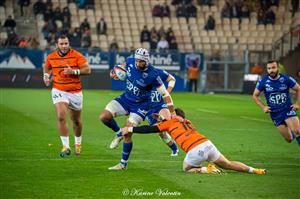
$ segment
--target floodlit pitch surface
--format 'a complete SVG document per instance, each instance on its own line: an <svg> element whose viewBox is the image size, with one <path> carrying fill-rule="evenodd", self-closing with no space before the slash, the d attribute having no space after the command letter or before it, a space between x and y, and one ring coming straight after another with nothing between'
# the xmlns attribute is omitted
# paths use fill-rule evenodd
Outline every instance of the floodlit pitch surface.
<svg viewBox="0 0 300 199"><path fill-rule="evenodd" d="M185 155L182 150L179 157L170 157L170 151L156 134L144 135L133 135L134 144L127 171L108 171L108 167L113 166L120 161L122 145L114 151L107 148L114 134L99 121L99 114L110 100L119 95L121 92L84 90L84 107L82 117L83 125L83 151L81 156L77 157L72 154L69 158L60 159L59 154L61 146L56 127L56 117L49 90L13 89L1 89L0 108L0 170L1 198L122 198L126 197L137 198L204 198L208 199L259 198L278 198L289 199L300 198L300 161L299 148L294 140L290 145L286 143L276 130L268 116L255 105L250 96L236 95L209 95L182 93L173 93L173 99L176 107L181 107L186 111L186 115L198 130L212 140L217 147L228 159L241 161L255 167L266 168L269 172L264 176L228 171L223 175L187 174L181 170ZM121 117L118 121L122 126L125 120ZM71 144L73 147L74 137L71 131Z"/></svg>

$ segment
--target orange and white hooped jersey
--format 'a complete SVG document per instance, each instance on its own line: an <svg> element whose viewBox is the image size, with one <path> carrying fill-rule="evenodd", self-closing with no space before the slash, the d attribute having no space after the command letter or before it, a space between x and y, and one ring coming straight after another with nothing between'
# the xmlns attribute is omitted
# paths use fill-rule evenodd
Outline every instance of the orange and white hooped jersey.
<svg viewBox="0 0 300 199"><path fill-rule="evenodd" d="M73 70L80 69L80 66L86 63L87 63L87 61L83 55L77 51L73 49L70 49L68 53L64 56L60 56L57 50L53 52L48 55L45 63L45 67L52 71L53 79L53 88L55 88L62 91L74 93L76 92L80 92L82 89L80 77L79 75L65 75L64 72L64 68L71 67Z"/></svg>
<svg viewBox="0 0 300 199"><path fill-rule="evenodd" d="M208 140L205 136L197 132L192 125L191 121L184 119L184 121L181 121L177 118L173 118L170 120L168 120L158 124L157 127L159 128L160 132L167 131L175 141L186 153L198 145Z"/></svg>

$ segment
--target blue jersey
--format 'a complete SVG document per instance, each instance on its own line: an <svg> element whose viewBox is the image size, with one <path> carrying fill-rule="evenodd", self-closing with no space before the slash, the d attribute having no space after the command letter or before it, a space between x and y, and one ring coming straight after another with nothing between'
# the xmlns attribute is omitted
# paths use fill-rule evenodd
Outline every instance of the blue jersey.
<svg viewBox="0 0 300 199"><path fill-rule="evenodd" d="M278 78L276 79L271 79L268 75L266 76L261 80L257 83L256 87L259 91L263 91L268 105L273 113L281 112L287 109L290 109L291 104L292 105L289 92L289 88L293 88L295 86L296 82L293 78L285 75L280 74Z"/></svg>
<svg viewBox="0 0 300 199"><path fill-rule="evenodd" d="M164 103L164 102L161 95L160 94L156 89L157 88L153 88L151 92L151 105L156 106L154 105L159 105L159 103ZM168 79L169 73L164 70L160 69L157 69L156 67L157 73L158 71L158 75L161 79L163 83L164 82Z"/></svg>
<svg viewBox="0 0 300 199"><path fill-rule="evenodd" d="M126 68L127 72L126 79L126 87L125 92L124 94L127 99L128 100L134 102L146 102L144 101L150 102L151 90L155 89L163 84L163 82L158 74L158 70L155 68L150 64L148 64L147 70L143 71L142 71L136 68L135 63L135 59L133 58L127 58L126 63Z"/></svg>

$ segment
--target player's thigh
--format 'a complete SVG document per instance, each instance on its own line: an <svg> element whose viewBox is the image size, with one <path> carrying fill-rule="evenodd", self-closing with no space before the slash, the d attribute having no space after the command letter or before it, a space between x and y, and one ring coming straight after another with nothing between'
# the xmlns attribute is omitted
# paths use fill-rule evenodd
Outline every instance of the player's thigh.
<svg viewBox="0 0 300 199"><path fill-rule="evenodd" d="M290 117L285 120L286 123L289 129L294 132L298 134L300 134L300 125L299 118L296 116L292 117Z"/></svg>
<svg viewBox="0 0 300 199"><path fill-rule="evenodd" d="M120 116L123 115L127 115L128 113L125 109L118 101L114 100L113 100L109 102L105 108L105 110L109 111L112 115L114 117Z"/></svg>
<svg viewBox="0 0 300 199"><path fill-rule="evenodd" d="M67 104L69 104L69 100L66 92L58 90L58 89L53 88L51 92L52 100L52 101L54 105L58 103L63 102Z"/></svg>
<svg viewBox="0 0 300 199"><path fill-rule="evenodd" d="M277 127L277 128L280 134L287 140L291 140L292 138L291 134L287 126L288 125L282 124L278 126Z"/></svg>
<svg viewBox="0 0 300 199"><path fill-rule="evenodd" d="M126 125L129 126L138 126L144 119L142 116L136 113L130 113L128 118L127 121Z"/></svg>
<svg viewBox="0 0 300 199"><path fill-rule="evenodd" d="M64 102L57 102L54 104L55 108L57 117L59 120L64 120L66 118L68 110L68 103Z"/></svg>

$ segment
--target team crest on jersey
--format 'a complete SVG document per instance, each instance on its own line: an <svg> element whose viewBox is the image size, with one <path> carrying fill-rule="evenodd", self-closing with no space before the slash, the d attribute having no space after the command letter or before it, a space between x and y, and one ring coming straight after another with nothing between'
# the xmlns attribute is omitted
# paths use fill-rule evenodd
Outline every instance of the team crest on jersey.
<svg viewBox="0 0 300 199"><path fill-rule="evenodd" d="M143 78L147 78L148 77L148 73L143 73L142 76Z"/></svg>
<svg viewBox="0 0 300 199"><path fill-rule="evenodd" d="M278 79L280 80L279 81L282 83L284 82L284 78L282 77Z"/></svg>
<svg viewBox="0 0 300 199"><path fill-rule="evenodd" d="M287 89L287 85L283 84L280 84L282 85L278 88L281 90L286 90Z"/></svg>

